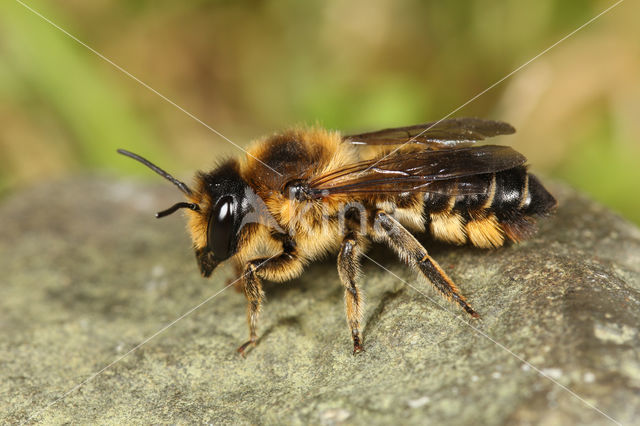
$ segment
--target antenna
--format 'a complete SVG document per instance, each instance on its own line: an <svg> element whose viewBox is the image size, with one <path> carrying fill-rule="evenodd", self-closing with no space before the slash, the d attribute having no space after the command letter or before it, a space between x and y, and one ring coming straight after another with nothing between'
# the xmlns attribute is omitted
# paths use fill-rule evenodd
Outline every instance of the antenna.
<svg viewBox="0 0 640 426"><path fill-rule="evenodd" d="M175 178L168 173L144 158L138 155L123 149L118 149L117 152L128 157L133 159L143 164L161 176L168 180L174 184L184 193L189 196L192 195L192 190L183 182ZM182 206L176 207L177 205L165 211L168 215L173 212L179 208L186 207L188 206ZM172 208L173 210L169 212Z"/></svg>
<svg viewBox="0 0 640 426"><path fill-rule="evenodd" d="M180 202L175 204L167 209L160 212L156 213L156 218L160 218L164 217L173 213L179 209L183 208L187 208L192 210L195 211L199 211L200 209L198 204L192 203L182 202Z"/></svg>

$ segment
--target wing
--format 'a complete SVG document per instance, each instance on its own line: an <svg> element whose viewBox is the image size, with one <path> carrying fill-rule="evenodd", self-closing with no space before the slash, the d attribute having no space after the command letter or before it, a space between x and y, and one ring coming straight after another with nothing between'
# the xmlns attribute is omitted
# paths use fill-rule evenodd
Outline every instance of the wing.
<svg viewBox="0 0 640 426"><path fill-rule="evenodd" d="M505 122L486 120L475 118L456 118L406 127L392 128L373 132L344 136L343 140L353 144L380 145L392 145L408 143L423 144L429 145L431 149L437 149L450 148L454 146L467 146L489 137L514 133L515 129Z"/></svg>
<svg viewBox="0 0 640 426"><path fill-rule="evenodd" d="M310 195L314 198L320 198L336 194L366 194L386 192L400 193L405 192L432 192L461 195L485 193L487 189L486 179L480 176L505 170L522 165L526 162L526 158L508 146L487 145L448 149L411 152L400 152L383 159L373 159L352 164L317 177L309 183Z"/></svg>

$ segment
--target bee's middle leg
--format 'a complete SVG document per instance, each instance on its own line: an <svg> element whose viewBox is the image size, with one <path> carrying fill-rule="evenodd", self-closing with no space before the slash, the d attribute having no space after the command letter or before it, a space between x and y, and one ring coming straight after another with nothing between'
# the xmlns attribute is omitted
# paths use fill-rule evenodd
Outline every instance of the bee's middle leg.
<svg viewBox="0 0 640 426"><path fill-rule="evenodd" d="M360 324L363 312L363 298L357 283L358 276L360 272L360 265L361 245L357 233L353 232L348 232L343 239L338 257L338 271L340 279L345 288L345 296L347 320L352 335L353 343L353 354L363 351Z"/></svg>

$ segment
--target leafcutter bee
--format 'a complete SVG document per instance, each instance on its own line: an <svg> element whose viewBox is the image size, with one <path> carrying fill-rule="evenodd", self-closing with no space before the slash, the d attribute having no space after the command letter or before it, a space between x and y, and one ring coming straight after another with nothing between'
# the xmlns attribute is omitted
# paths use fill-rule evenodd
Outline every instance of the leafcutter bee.
<svg viewBox="0 0 640 426"><path fill-rule="evenodd" d="M471 118L458 118L438 122L350 135L318 128L299 128L272 135L258 142L240 159L229 159L210 172L197 172L193 188L188 186L140 156L123 150L119 152L142 163L172 182L186 195L187 201L178 203L156 215L162 217L181 209L186 209L197 262L204 277L209 277L220 262L231 261L241 277L241 285L248 302L249 340L237 349L243 355L248 346L256 344L258 318L264 297L262 280L286 281L301 275L306 264L328 253L337 253L338 276L345 290L346 315L355 354L362 351L361 321L363 313L362 291L358 281L361 256L369 242L385 243L409 266L447 298L457 304L472 317L479 317L450 278L409 230L428 233L437 240L459 245L468 243L479 248L498 248L508 241L517 242L529 237L536 230L534 217L551 213L557 202L535 176L528 173L524 156L507 146L475 144L488 137L514 133L514 128L507 123Z"/></svg>

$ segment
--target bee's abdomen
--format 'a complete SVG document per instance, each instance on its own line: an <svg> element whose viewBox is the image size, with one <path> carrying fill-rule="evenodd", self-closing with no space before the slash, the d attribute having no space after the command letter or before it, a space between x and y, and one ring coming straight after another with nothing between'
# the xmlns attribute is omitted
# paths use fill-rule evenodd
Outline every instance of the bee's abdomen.
<svg viewBox="0 0 640 426"><path fill-rule="evenodd" d="M527 238L535 232L534 216L547 214L556 205L556 201L534 175L527 173L526 167L522 166L496 173L473 176L465 179L463 183L475 189L472 194L453 196L440 193L426 193L424 208L430 231L437 239L456 244L463 244L468 241L476 246L486 248L502 246L505 240L520 241Z"/></svg>

